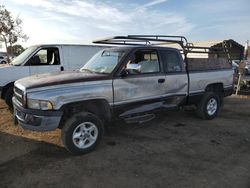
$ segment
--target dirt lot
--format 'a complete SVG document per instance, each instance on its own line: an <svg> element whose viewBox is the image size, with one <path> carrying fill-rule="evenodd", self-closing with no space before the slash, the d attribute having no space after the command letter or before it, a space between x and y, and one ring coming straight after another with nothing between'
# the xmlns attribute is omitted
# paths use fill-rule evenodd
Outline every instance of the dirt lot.
<svg viewBox="0 0 250 188"><path fill-rule="evenodd" d="M11 114L1 100L0 105L0 187L96 187L117 187L121 188L128 187L158 188L163 187L189 187L194 188L211 187L226 188L233 187L250 187L250 98L234 97L226 98L224 107L219 117L210 121L206 121L196 118L191 110L172 111L159 113L156 119L144 124L138 125L121 123L111 129L97 149L88 155L80 156L73 156L64 150L60 141L60 131L45 133L35 133L23 130L19 127L12 124Z"/></svg>

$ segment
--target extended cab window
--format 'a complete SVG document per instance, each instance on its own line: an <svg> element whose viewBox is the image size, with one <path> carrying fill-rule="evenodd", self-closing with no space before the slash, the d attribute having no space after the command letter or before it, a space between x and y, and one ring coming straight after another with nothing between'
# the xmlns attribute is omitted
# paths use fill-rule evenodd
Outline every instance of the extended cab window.
<svg viewBox="0 0 250 188"><path fill-rule="evenodd" d="M128 70L128 73L131 74L137 74L148 73L152 73L159 72L160 70L159 57L158 59L157 51L155 50L138 50L133 54L127 64L127 68L132 65L135 64L138 66L138 70Z"/></svg>
<svg viewBox="0 0 250 188"><path fill-rule="evenodd" d="M29 64L32 65L58 65L60 64L59 51L57 48L44 48L40 50L30 59Z"/></svg>
<svg viewBox="0 0 250 188"><path fill-rule="evenodd" d="M169 51L171 50L167 51L163 51L162 54L162 58L164 65L165 72L181 72L182 70L182 68L179 55L177 52L173 51Z"/></svg>

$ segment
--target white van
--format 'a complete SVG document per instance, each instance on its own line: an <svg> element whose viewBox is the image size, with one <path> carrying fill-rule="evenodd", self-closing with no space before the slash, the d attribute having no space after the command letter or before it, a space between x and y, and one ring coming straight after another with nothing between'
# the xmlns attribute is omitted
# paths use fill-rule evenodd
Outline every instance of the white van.
<svg viewBox="0 0 250 188"><path fill-rule="evenodd" d="M67 70L75 70L79 69L95 54L99 51L107 47L103 46L89 45L36 45L28 48L21 54L17 57L8 65L0 65L0 94L2 99L4 99L9 106L12 107L13 85L15 81L21 78L36 74L46 73L51 72L55 72Z"/></svg>

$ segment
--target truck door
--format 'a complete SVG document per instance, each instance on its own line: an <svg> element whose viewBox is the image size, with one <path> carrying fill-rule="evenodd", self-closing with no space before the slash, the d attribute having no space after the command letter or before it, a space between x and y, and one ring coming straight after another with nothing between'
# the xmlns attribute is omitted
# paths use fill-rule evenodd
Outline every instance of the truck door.
<svg viewBox="0 0 250 188"><path fill-rule="evenodd" d="M186 98L188 90L188 79L184 63L182 58L180 54L177 50L173 49L164 49L159 52L163 64L164 70L165 75L166 73L164 85L165 91L172 100L171 101L172 105L177 105L182 102L184 98Z"/></svg>
<svg viewBox="0 0 250 188"><path fill-rule="evenodd" d="M123 69L127 71L127 75L123 77L118 77L113 80L114 98L114 105L116 114L122 116L126 116L130 114L139 113L146 111L153 110L160 107L162 104L162 99L166 94L165 81L166 77L164 72L162 71L162 67L157 50L147 48L146 50L140 49L133 52L125 63L124 61ZM134 70L129 70L128 67L132 65L137 65L141 68L138 71Z"/></svg>
<svg viewBox="0 0 250 188"><path fill-rule="evenodd" d="M59 52L59 49L56 47L45 47L47 48L42 48L37 51L30 59L27 63L28 63L30 70L30 75L37 74L52 72L62 71L63 70L63 66L61 64Z"/></svg>

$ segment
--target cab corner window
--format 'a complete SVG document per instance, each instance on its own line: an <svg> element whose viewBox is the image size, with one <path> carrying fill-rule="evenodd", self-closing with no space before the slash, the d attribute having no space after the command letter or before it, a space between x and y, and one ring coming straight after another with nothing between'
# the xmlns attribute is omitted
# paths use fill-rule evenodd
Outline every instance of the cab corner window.
<svg viewBox="0 0 250 188"><path fill-rule="evenodd" d="M181 72L182 70L182 68L179 55L174 51L164 51L162 54L163 61L165 66L164 65L165 72Z"/></svg>
<svg viewBox="0 0 250 188"><path fill-rule="evenodd" d="M156 50L148 50L146 51L142 50L138 50L132 55L126 66L126 71L127 69L128 74L138 74L151 73L155 73L160 71L160 67L158 57Z"/></svg>
<svg viewBox="0 0 250 188"><path fill-rule="evenodd" d="M57 48L42 48L44 49L40 49L30 60L30 65L34 66L45 65L58 65L60 64L59 51Z"/></svg>

